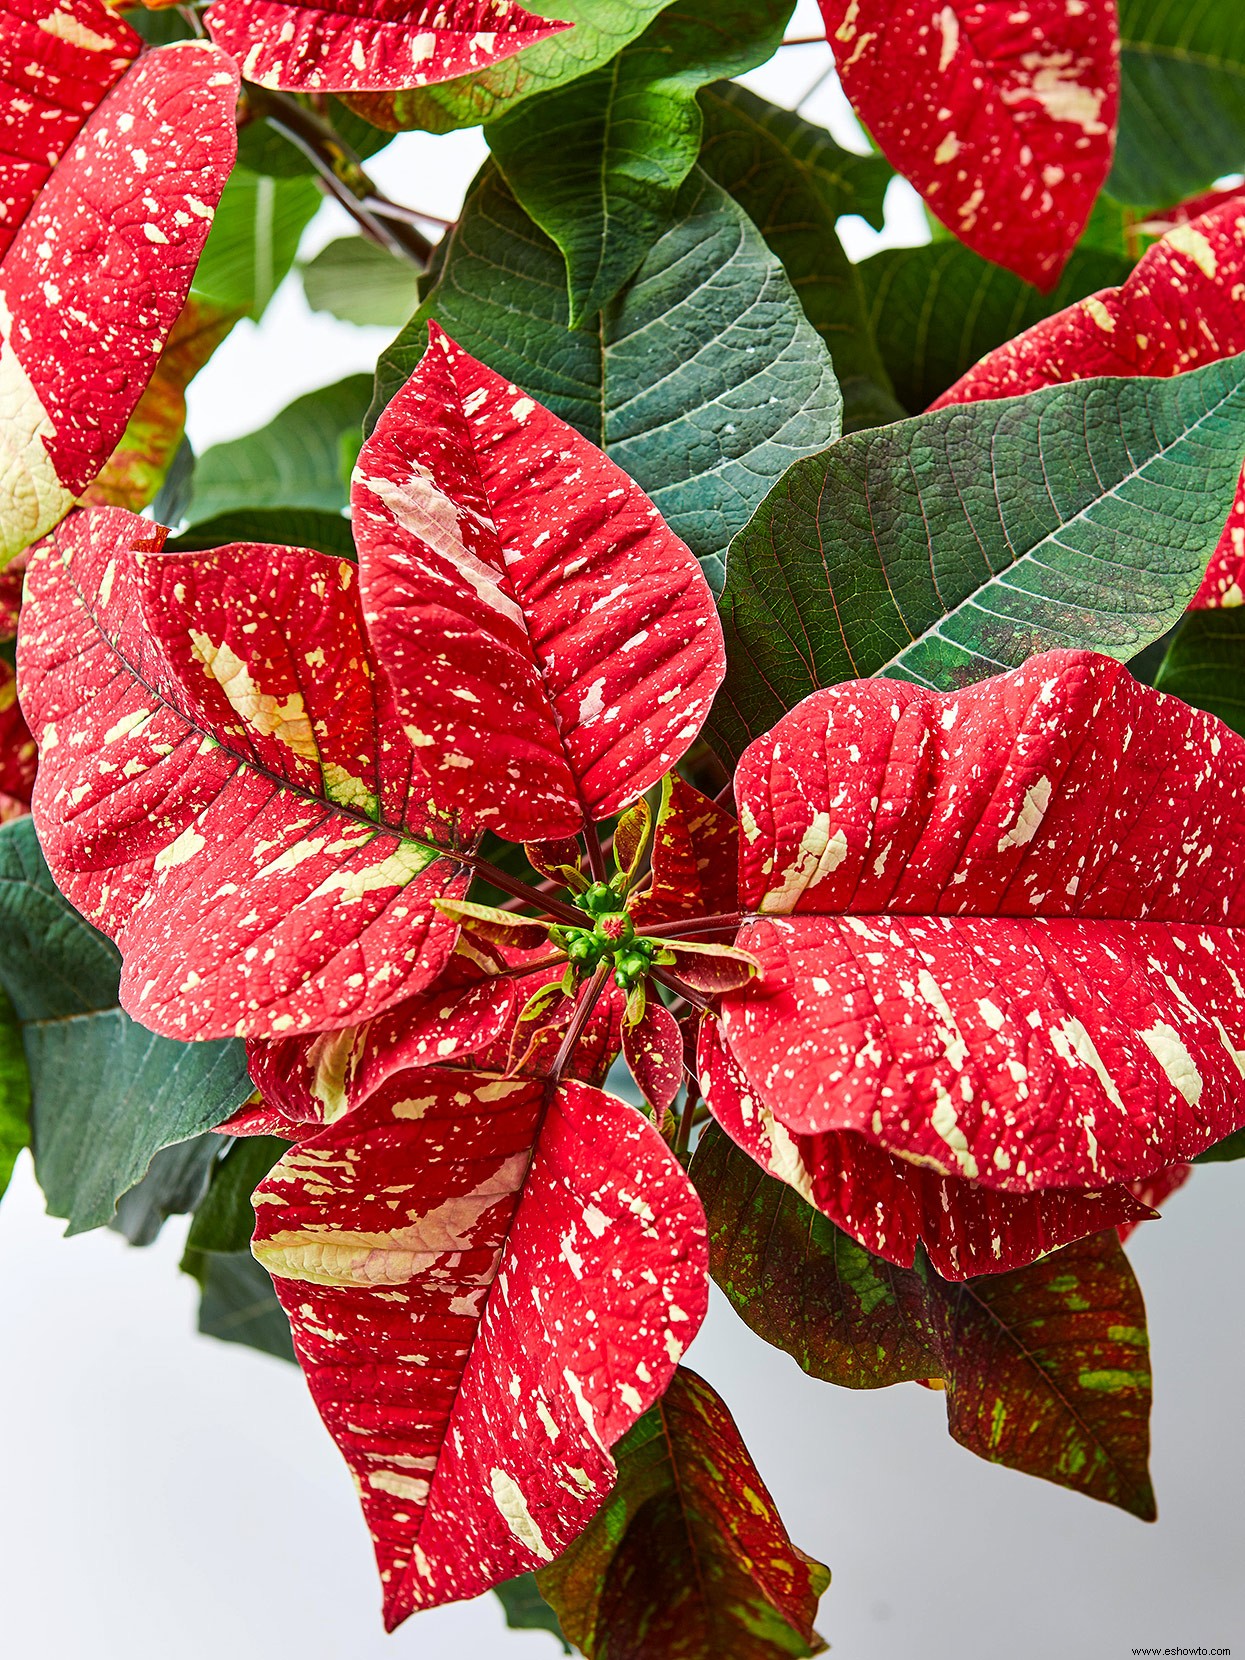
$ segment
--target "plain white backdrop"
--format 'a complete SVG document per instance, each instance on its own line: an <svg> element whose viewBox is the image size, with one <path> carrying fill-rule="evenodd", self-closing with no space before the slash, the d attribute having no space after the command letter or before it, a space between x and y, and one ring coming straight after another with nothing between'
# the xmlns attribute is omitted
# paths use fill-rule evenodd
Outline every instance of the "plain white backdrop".
<svg viewBox="0 0 1245 1660"><path fill-rule="evenodd" d="M554 1660L559 1651L548 1635L507 1633L495 1598L428 1613L385 1638L370 1551L350 1482L293 1367L195 1334L195 1286L176 1271L184 1223L171 1224L155 1248L135 1251L107 1232L61 1241L23 1160L0 1212L0 1656L29 1660ZM814 1382L748 1332L719 1297L689 1359L724 1395L797 1543L826 1562L835 1576L819 1622L837 1660L1108 1660L1142 1645L1245 1649L1245 1503L1241 1265L1245 1260L1245 1172L1226 1165L1199 1171L1162 1222L1143 1227L1130 1251L1148 1299L1155 1367L1154 1468L1161 1520L1151 1528L1088 1500L978 1461L947 1438L943 1398L914 1386L858 1395ZM308 313L296 281L287 283L260 327L241 326L192 389L191 434L197 448L251 430L299 393L373 364L386 333L349 329ZM382 186L405 203L451 217L484 150L479 133L403 137L375 165ZM827 67L826 48L800 48L749 79L759 91L792 105ZM888 197L887 243L923 240L924 218L911 190L897 183ZM858 130L832 82L805 109L859 148ZM882 243L858 220L842 227L854 258ZM305 253L342 231L328 207L308 231ZM815 32L815 3L802 0L793 32Z"/></svg>

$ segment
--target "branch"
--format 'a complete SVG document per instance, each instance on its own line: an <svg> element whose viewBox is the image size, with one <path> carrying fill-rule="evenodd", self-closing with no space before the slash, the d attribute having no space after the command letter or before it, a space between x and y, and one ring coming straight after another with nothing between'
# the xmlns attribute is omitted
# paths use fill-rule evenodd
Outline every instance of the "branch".
<svg viewBox="0 0 1245 1660"><path fill-rule="evenodd" d="M402 210L392 216L380 210L394 207L378 190L364 170L358 156L346 145L331 124L286 94L247 83L244 98L255 116L266 120L312 162L329 192L376 242L425 270L434 246L413 224L408 223Z"/></svg>

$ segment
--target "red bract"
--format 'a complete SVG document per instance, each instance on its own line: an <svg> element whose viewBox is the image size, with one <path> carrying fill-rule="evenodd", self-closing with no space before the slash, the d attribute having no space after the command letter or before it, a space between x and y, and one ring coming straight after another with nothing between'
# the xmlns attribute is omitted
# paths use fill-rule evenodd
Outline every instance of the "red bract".
<svg viewBox="0 0 1245 1660"><path fill-rule="evenodd" d="M423 86L479 71L569 26L533 15L511 0L365 0L327 5L308 0L215 0L204 16L213 39L240 61L244 78L261 86L298 91L384 91Z"/></svg>
<svg viewBox="0 0 1245 1660"><path fill-rule="evenodd" d="M662 801L655 827L651 861L652 883L631 902L630 910L638 930L683 919L691 920L736 912L738 905L738 824L728 813L673 773L663 781Z"/></svg>
<svg viewBox="0 0 1245 1660"><path fill-rule="evenodd" d="M56 523L109 459L151 374L166 336L180 311L236 149L235 108L239 77L231 60L208 43L185 43L148 53L113 86L137 40L97 5L29 6L0 37L0 63L8 96L7 122L16 116L27 136L40 128L25 110L13 77L28 75L28 59L10 55L25 50L32 25L48 43L35 90L60 113L47 124L48 141L37 165L22 163L8 172L5 207L22 221L0 262L0 406L6 411L5 462L0 490L0 557L12 556Z"/></svg>
<svg viewBox="0 0 1245 1660"><path fill-rule="evenodd" d="M1040 286L1051 287L1083 229L1112 160L1119 101L1118 30L1114 0L1033 0L1021 8L1002 0L955 0L940 6L876 0L819 0L843 87L878 146L923 195L933 213L971 248Z"/></svg>
<svg viewBox="0 0 1245 1660"><path fill-rule="evenodd" d="M751 1094L788 1136L852 1135L947 1179L954 1214L956 1188L1030 1197L1057 1190L1073 1197L1114 1191L1207 1148L1245 1121L1240 1085L1245 1072L1245 884L1240 880L1245 743L1216 720L1135 683L1118 664L1086 653L1049 653L1018 671L947 696L888 681L857 682L813 695L747 750L739 770L742 906L752 914L738 941L763 964L763 983L723 999L724 1041ZM992 1246L999 1268L1032 1259L1029 1243L1001 1233ZM908 1248L856 1232L866 1245L906 1262Z"/></svg>
<svg viewBox="0 0 1245 1660"><path fill-rule="evenodd" d="M23 700L42 750L34 808L47 858L65 894L122 948L122 1002L146 1025L180 1038L327 1029L367 1019L433 979L451 946L454 928L432 908L433 899L466 888L467 871L438 850L454 847L452 826L429 813L423 774L396 718L386 680L370 658L352 564L301 550L236 546L198 554L160 554L164 531L119 509L77 513L31 562L18 658Z"/></svg>
<svg viewBox="0 0 1245 1660"><path fill-rule="evenodd" d="M449 1072L411 1072L393 1077L342 1121L292 1149L257 1193L256 1254L274 1275L316 1403L354 1473L375 1542L390 1629L417 1608L470 1596L557 1555L586 1524L615 1479L609 1448L661 1393L704 1316L707 1280L706 1226L694 1191L654 1130L631 1108L588 1086Z"/></svg>
<svg viewBox="0 0 1245 1660"><path fill-rule="evenodd" d="M490 829L515 841L565 837L623 808L670 769L696 735L725 671L722 637L710 592L692 552L667 529L649 498L594 446L513 385L463 353L434 324L422 363L388 408L358 459L352 500L368 626L394 681L405 730L423 753L442 801L468 810Z"/></svg>

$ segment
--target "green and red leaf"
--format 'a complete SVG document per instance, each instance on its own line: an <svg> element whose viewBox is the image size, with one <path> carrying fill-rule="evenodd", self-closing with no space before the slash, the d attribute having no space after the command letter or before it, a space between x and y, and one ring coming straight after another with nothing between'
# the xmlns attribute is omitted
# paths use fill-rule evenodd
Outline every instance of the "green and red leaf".
<svg viewBox="0 0 1245 1660"><path fill-rule="evenodd" d="M591 1523L558 1561L537 1574L541 1592L555 1609L564 1632L589 1660L717 1660L783 1660L822 1653L826 1646L813 1628L819 1597L829 1584L829 1570L794 1546L722 1399L698 1374L680 1366L665 1394L617 1447L618 1486Z"/></svg>
<svg viewBox="0 0 1245 1660"><path fill-rule="evenodd" d="M257 1193L256 1256L273 1274L314 1399L356 1478L376 1549L390 1629L418 1608L472 1596L528 1568L549 1564L585 1526L616 1479L610 1448L662 1392L704 1316L707 1284L703 1215L694 1191L655 1131L630 1107L585 1085L440 1070L399 1073L339 1122L293 1147Z"/></svg>
<svg viewBox="0 0 1245 1660"><path fill-rule="evenodd" d="M638 932L667 922L734 913L738 907L738 825L731 815L673 772L663 779L661 800L653 840L651 886L631 900L629 907Z"/></svg>

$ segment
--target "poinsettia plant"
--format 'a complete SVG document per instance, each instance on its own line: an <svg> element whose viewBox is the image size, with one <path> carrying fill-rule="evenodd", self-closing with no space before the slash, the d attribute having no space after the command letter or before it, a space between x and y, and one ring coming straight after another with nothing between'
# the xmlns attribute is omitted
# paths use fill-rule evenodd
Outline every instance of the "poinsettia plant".
<svg viewBox="0 0 1245 1660"><path fill-rule="evenodd" d="M971 1451L1152 1519L1145 1308L1121 1243L1206 1161L1245 1152L1245 610L1245 198L1232 178L1245 138L1231 113L1160 146L1148 114L1198 96L1198 63L1239 78L1227 6L1202 8L1197 62L1147 1L924 7L822 1L821 50L878 148L858 154L735 79L794 46L791 0L566 0L548 8L475 0L119 6L99 0L18 0L1 21L0 406L4 421L0 583L0 1175L28 1142L52 1214L148 1243L171 1213L192 1213L183 1265L203 1286L202 1328L295 1360L359 1490L391 1628L419 1610L497 1589L515 1625L545 1625L590 1656L809 1656L827 1570L793 1544L720 1396L684 1363L716 1280L747 1325L821 1379L860 1389L914 1380L945 1387L950 1432ZM184 437L187 384L243 316L261 316L324 193L357 227L299 269L316 308L400 329L375 370L299 400L263 430L195 457ZM491 155L435 248L429 216L380 192L365 164L400 132L482 125ZM894 168L923 196L933 239L850 262L835 227L848 214L879 223Z"/></svg>

